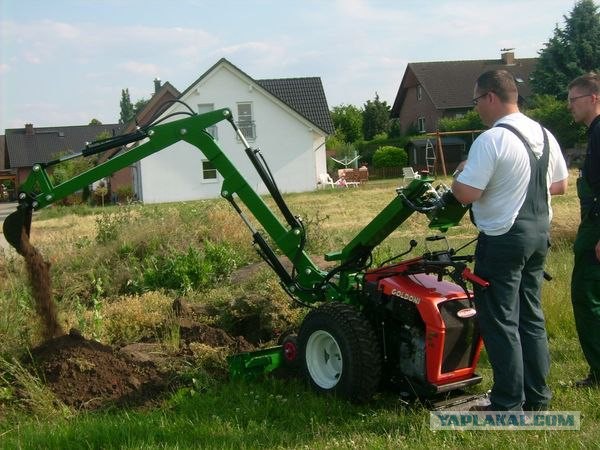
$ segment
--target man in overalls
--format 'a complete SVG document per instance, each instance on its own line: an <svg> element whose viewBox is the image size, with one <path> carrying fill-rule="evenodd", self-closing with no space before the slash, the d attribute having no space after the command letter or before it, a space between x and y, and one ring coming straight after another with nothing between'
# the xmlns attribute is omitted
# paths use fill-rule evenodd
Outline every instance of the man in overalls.
<svg viewBox="0 0 600 450"><path fill-rule="evenodd" d="M475 285L474 297L481 332L493 372L494 379L490 397L491 404L484 409L514 411L547 409L552 394L546 382L550 361L544 316L541 305L541 287L545 260L549 244L549 224L551 219L550 194L563 194L567 186L568 171L558 143L551 132L519 112L517 87L513 75L505 70L493 70L480 75L475 85L473 103L484 124L491 128L480 135L471 146L467 161L460 164L451 188L455 196L462 204L472 204L473 219L480 233L475 253L475 273L490 282L490 287L483 289Z"/></svg>
<svg viewBox="0 0 600 450"><path fill-rule="evenodd" d="M574 79L568 86L568 107L575 121L588 125L588 142L585 160L580 176L577 181L577 189L581 210L581 221L574 245L574 266L572 275L571 294L576 326L583 353L590 367L589 375L584 379L575 383L577 387L600 386L600 74L590 73Z"/></svg>

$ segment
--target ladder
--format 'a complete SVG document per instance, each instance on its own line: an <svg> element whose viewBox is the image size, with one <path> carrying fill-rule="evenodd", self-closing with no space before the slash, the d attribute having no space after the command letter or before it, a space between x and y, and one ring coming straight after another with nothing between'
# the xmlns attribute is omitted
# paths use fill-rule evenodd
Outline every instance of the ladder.
<svg viewBox="0 0 600 450"><path fill-rule="evenodd" d="M425 150L425 155L427 168L429 175L435 175L435 171L436 155L435 148L431 141L431 139L427 139Z"/></svg>

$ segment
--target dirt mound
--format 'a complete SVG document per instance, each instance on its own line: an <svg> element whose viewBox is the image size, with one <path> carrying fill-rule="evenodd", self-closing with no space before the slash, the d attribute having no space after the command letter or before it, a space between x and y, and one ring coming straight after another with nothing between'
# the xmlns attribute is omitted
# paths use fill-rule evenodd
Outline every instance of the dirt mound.
<svg viewBox="0 0 600 450"><path fill-rule="evenodd" d="M93 409L110 404L139 404L153 398L167 387L167 374L161 373L153 363L141 363L130 359L127 355L95 341L85 339L74 331L69 334L49 340L31 352L31 356L38 373L49 388L66 405L79 409Z"/></svg>
<svg viewBox="0 0 600 450"><path fill-rule="evenodd" d="M181 346L178 352L166 352L159 343L134 343L117 350L96 341L86 339L75 330L66 335L51 339L31 351L31 364L46 386L65 404L76 409L90 410L112 405L138 405L151 403L157 400L163 392L176 387L178 371L190 367L189 360L195 357L191 344L198 343L215 348L224 348L231 354L255 349L241 336L233 338L222 330L194 322L188 319L180 319Z"/></svg>

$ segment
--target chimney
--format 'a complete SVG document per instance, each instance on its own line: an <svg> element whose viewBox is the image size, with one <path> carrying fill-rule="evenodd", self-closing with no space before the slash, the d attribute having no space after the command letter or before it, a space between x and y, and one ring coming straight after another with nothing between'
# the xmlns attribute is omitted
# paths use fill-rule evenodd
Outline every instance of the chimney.
<svg viewBox="0 0 600 450"><path fill-rule="evenodd" d="M514 51L513 53L514 48L504 48L506 49L501 49L501 58L504 65L510 66L515 65Z"/></svg>
<svg viewBox="0 0 600 450"><path fill-rule="evenodd" d="M25 135L33 135L34 133L33 125L31 124L25 124Z"/></svg>
<svg viewBox="0 0 600 450"><path fill-rule="evenodd" d="M154 93L157 93L161 87L161 82L160 78L155 78L154 81Z"/></svg>

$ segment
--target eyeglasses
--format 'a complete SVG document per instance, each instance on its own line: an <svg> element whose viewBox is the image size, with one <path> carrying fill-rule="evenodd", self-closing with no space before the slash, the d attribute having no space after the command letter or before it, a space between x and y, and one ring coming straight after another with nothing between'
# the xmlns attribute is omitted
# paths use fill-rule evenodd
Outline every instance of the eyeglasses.
<svg viewBox="0 0 600 450"><path fill-rule="evenodd" d="M472 99L473 106L474 105L478 105L479 100L484 97L488 95L489 93L489 91L477 97Z"/></svg>
<svg viewBox="0 0 600 450"><path fill-rule="evenodd" d="M568 98L567 100L569 104L574 102L575 100L586 97L590 97L594 94L584 94L586 95L575 96L577 97Z"/></svg>

